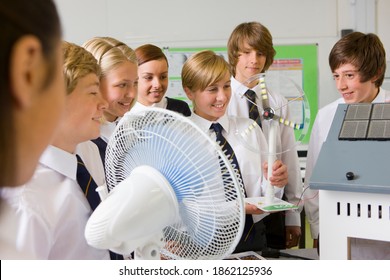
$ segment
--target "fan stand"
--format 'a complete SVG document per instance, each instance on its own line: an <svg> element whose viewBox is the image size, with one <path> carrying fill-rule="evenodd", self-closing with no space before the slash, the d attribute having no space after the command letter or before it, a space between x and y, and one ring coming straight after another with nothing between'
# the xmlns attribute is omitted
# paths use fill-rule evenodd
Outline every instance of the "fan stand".
<svg viewBox="0 0 390 280"><path fill-rule="evenodd" d="M161 258L160 251L163 246L163 241L162 243L163 238L163 234L161 233L155 235L151 237L150 238L148 242L142 246L137 248L134 253L134 258L137 260L160 260Z"/></svg>
<svg viewBox="0 0 390 280"><path fill-rule="evenodd" d="M268 143L268 168L267 173L268 177L267 184L265 199L266 204L271 204L274 202L275 196L274 186L271 184L269 178L272 177L272 168L273 164L276 160L276 135L277 125L278 125L275 120L270 120L269 132Z"/></svg>

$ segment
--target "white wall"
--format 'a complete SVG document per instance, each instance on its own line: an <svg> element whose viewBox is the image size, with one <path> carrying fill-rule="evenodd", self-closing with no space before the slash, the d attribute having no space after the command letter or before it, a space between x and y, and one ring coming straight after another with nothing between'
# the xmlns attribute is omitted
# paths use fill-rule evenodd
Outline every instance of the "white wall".
<svg viewBox="0 0 390 280"><path fill-rule="evenodd" d="M268 27L273 35L275 44L291 44L318 43L319 79L319 108L339 97L334 85L328 65L328 55L333 45L340 37L340 29L353 29L365 32L373 32L381 36L388 54L390 54L390 35L388 31L390 24L390 0L228 0L152 0L146 1L136 0L54 0L57 4L63 24L64 34L64 39L80 44L94 36L112 36L126 43L133 48L145 43L151 43L163 47L224 47L231 32L237 24L246 21L259 21Z"/></svg>

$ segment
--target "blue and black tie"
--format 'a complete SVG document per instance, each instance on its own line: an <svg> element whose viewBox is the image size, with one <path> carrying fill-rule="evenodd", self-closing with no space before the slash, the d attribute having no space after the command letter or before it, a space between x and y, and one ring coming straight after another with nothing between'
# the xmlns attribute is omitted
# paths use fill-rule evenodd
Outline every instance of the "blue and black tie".
<svg viewBox="0 0 390 280"><path fill-rule="evenodd" d="M222 127L219 123L213 123L210 127L216 134L216 139L227 157L235 166L234 167L238 172L238 173L242 180L242 178L238 162L235 154L234 151L229 143L222 133L223 128ZM252 215L248 214L244 216L246 217L244 231L241 239L240 242L245 242L250 239L252 229L254 225ZM246 192L245 192L245 197L246 195L247 197ZM245 187L244 186L244 191L245 191Z"/></svg>
<svg viewBox="0 0 390 280"><path fill-rule="evenodd" d="M245 93L245 95L248 99L247 101L249 113L249 118L253 120L258 124L261 129L262 127L260 115L258 108L258 107L256 104L256 93L252 90L248 89Z"/></svg>
<svg viewBox="0 0 390 280"><path fill-rule="evenodd" d="M107 142L106 142L100 137L98 138L92 140L90 140L96 144L99 150L100 156L102 160L103 164L104 167L105 165L105 157L107 146Z"/></svg>
<svg viewBox="0 0 390 280"><path fill-rule="evenodd" d="M99 205L100 201L100 199L99 195L96 191L97 185L88 171L84 163L78 154L77 156L76 154L77 160L77 181L81 188L90 205L92 210L95 210L98 205Z"/></svg>
<svg viewBox="0 0 390 280"><path fill-rule="evenodd" d="M93 179L79 155L76 155L77 159L77 176L76 174L77 181L83 191L85 196L87 199L92 210L93 212L101 202L98 192L96 192L97 185ZM113 260L123 260L123 256L110 251L110 259Z"/></svg>

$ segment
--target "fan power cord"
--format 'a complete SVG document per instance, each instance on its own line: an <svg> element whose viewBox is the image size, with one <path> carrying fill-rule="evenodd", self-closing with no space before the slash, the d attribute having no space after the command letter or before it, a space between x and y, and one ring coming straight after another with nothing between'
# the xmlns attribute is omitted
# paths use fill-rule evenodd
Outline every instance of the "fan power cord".
<svg viewBox="0 0 390 280"><path fill-rule="evenodd" d="M261 256L265 258L274 258L274 259L282 257L287 258L295 259L308 260L314 260L309 258L286 253L284 252L280 252L280 250L271 248L266 248L261 251Z"/></svg>

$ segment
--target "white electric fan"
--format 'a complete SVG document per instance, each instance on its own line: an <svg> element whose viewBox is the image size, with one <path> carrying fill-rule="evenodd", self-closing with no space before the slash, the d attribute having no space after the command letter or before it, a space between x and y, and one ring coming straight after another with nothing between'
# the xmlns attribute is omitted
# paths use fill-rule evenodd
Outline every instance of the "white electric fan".
<svg viewBox="0 0 390 280"><path fill-rule="evenodd" d="M253 88L256 93L257 98L261 100L262 106L258 108L263 130L268 132L268 150L261 150L261 147L250 146L246 139L253 129L253 124L244 131L239 132L239 136L251 149L268 156L268 179L272 173L272 164L280 154L284 153L296 148L304 138L308 130L310 123L310 109L308 101L301 87L291 79L283 74L276 71L270 71L268 72L255 75L249 78L246 82L242 84L238 91L245 98L244 94L247 88L252 88L255 83L257 85ZM279 210L293 209L290 204L274 197L274 187L268 182L265 197L263 201L264 209ZM278 150L276 143L278 133L280 133L278 126L283 126L295 131L295 135L296 141L291 145ZM285 99L281 105L277 107L273 107L269 104L275 104L274 100L278 100L277 94L282 95Z"/></svg>
<svg viewBox="0 0 390 280"><path fill-rule="evenodd" d="M107 249L120 254L128 254L135 251L135 258L143 259L222 259L232 253L240 239L245 222L244 195L242 183L218 144L188 119L174 112L156 108L146 108L144 112L126 113L117 126L115 131L108 144L106 154L106 176L109 193L92 214L86 226L85 234L87 241L91 246L102 249Z"/></svg>

